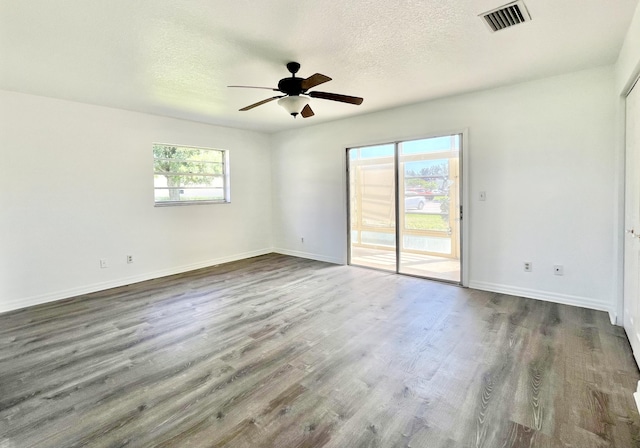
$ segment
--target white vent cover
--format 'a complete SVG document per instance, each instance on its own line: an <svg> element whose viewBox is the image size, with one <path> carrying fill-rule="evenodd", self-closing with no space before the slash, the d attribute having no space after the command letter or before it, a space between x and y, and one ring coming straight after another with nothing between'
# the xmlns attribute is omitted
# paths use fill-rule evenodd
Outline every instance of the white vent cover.
<svg viewBox="0 0 640 448"><path fill-rule="evenodd" d="M531 20L531 18L523 1L516 1L495 9L481 14L481 16L492 31L494 32Z"/></svg>

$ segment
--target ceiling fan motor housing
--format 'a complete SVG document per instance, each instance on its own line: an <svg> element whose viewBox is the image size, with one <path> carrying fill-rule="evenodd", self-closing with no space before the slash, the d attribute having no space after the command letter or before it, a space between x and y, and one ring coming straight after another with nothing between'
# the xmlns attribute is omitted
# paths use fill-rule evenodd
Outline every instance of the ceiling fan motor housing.
<svg viewBox="0 0 640 448"><path fill-rule="evenodd" d="M279 81L278 86L278 90L288 95L293 95L291 96L300 95L303 91L302 86L303 78L293 77L284 78Z"/></svg>

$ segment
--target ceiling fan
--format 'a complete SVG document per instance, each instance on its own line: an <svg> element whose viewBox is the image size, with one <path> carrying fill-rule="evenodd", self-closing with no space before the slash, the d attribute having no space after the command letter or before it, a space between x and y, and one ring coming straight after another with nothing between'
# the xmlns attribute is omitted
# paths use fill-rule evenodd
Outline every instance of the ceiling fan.
<svg viewBox="0 0 640 448"><path fill-rule="evenodd" d="M330 77L317 73L305 79L294 76L300 70L300 64L296 62L290 62L285 65L292 76L279 80L277 88L246 86L227 86L237 88L250 88L265 89L283 93L285 95L279 95L263 100L240 109L240 111L246 111L267 103L277 99L279 104L289 113L295 118L299 113L304 119L315 115L309 104L311 98L317 98L359 105L363 103L363 98L325 92L316 91L306 92L310 89L326 82L331 81Z"/></svg>

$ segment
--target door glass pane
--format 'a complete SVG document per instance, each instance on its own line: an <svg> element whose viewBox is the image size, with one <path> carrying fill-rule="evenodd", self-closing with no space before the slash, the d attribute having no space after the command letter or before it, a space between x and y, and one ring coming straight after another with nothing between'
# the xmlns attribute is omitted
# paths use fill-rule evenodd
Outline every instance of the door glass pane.
<svg viewBox="0 0 640 448"><path fill-rule="evenodd" d="M401 246L399 252L399 272L413 275L458 282L460 281L460 242L459 199L459 156L461 140L461 135L454 135L399 143L398 167L399 185L403 186L403 199L399 204L399 220L398 224Z"/></svg>
<svg viewBox="0 0 640 448"><path fill-rule="evenodd" d="M395 149L393 144L348 149L350 205L349 209L350 217L350 256L351 264L387 270L396 272L395 180L394 153Z"/></svg>

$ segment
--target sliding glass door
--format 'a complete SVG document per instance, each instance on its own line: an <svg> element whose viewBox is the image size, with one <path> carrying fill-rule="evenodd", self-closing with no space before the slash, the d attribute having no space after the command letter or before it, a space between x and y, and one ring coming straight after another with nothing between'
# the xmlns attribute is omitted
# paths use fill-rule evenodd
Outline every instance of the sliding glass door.
<svg viewBox="0 0 640 448"><path fill-rule="evenodd" d="M350 242L349 247L350 264L381 269L418 276L461 283L460 242L460 162L461 134L445 136L418 140L398 142L392 144L348 149Z"/></svg>
<svg viewBox="0 0 640 448"><path fill-rule="evenodd" d="M396 241L396 195L395 158L395 144L348 149L350 202L351 246L350 256L353 264L396 272L397 266Z"/></svg>

